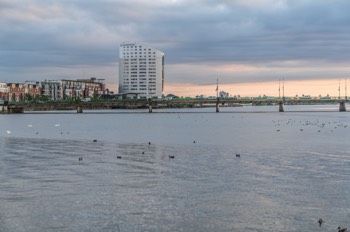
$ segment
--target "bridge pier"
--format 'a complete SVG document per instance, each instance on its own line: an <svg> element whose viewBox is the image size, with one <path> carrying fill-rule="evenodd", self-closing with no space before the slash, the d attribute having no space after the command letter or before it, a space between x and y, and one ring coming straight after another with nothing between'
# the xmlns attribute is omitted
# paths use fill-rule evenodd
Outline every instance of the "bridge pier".
<svg viewBox="0 0 350 232"><path fill-rule="evenodd" d="M216 111L217 113L221 111L219 111L219 106L220 102L219 101L219 97L216 102Z"/></svg>
<svg viewBox="0 0 350 232"><path fill-rule="evenodd" d="M346 110L346 108L345 101L341 101L340 103L339 101L339 111L341 112L345 112Z"/></svg>
<svg viewBox="0 0 350 232"><path fill-rule="evenodd" d="M283 102L279 102L279 112L284 112L284 103Z"/></svg>
<svg viewBox="0 0 350 232"><path fill-rule="evenodd" d="M152 100L150 99L149 98L148 103L149 113L152 113L153 112L152 107Z"/></svg>
<svg viewBox="0 0 350 232"><path fill-rule="evenodd" d="M77 106L77 113L83 113L83 109L82 106Z"/></svg>

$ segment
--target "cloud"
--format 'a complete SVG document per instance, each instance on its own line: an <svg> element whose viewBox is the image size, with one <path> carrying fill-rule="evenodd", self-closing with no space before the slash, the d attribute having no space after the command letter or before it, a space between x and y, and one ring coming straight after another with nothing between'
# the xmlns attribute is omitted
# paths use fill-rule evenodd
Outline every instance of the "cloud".
<svg viewBox="0 0 350 232"><path fill-rule="evenodd" d="M32 76L37 74L35 70L45 69L48 76L56 76L57 68L73 70L88 66L101 72L93 75L104 75L102 67L109 67L118 63L118 45L125 41L142 42L166 52L166 82L171 83L207 83L219 76L226 82L232 82L270 81L282 76L295 80L345 76L350 62L350 2L346 0L329 1L293 0L174 0L149 1L145 0L105 0L101 1L81 0L33 0L29 2L22 0L0 0L0 80L9 77L19 80L30 70ZM109 77L107 81L114 83L116 77ZM65 73L68 79L73 71Z"/></svg>

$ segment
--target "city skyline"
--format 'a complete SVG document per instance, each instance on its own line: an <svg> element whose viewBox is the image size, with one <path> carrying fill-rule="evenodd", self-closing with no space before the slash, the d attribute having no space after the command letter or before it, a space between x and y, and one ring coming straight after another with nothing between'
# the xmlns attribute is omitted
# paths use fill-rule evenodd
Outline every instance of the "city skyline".
<svg viewBox="0 0 350 232"><path fill-rule="evenodd" d="M116 92L118 80L118 47L122 42L131 41L143 43L161 50L166 54L165 67L165 94L171 93L183 96L200 94L215 95L215 79L219 78L221 89L235 95L278 95L278 80L284 78L286 82L286 95L306 94L338 96L338 82L350 76L349 66L350 62L350 14L350 2L343 0L332 2L324 0L316 1L259 0L183 1L179 0L167 1L62 1L58 2L38 0L28 2L19 0L0 0L0 64L0 82L23 82L27 80L62 79L69 78L73 79L95 77L105 79L108 86Z"/></svg>

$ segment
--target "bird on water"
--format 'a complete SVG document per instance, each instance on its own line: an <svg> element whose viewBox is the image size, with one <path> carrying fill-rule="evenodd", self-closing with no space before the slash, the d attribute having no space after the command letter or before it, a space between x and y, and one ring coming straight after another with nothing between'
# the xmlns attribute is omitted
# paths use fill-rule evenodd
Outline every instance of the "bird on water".
<svg viewBox="0 0 350 232"><path fill-rule="evenodd" d="M340 226L336 229L338 229L338 232L347 232L347 228L341 228Z"/></svg>
<svg viewBox="0 0 350 232"><path fill-rule="evenodd" d="M322 227L322 225L325 221L321 218L319 218L318 222L320 227L321 225Z"/></svg>
<svg viewBox="0 0 350 232"><path fill-rule="evenodd" d="M236 157L240 157L240 154L236 154Z"/></svg>
<svg viewBox="0 0 350 232"><path fill-rule="evenodd" d="M169 159L174 159L176 157L173 155L169 155Z"/></svg>

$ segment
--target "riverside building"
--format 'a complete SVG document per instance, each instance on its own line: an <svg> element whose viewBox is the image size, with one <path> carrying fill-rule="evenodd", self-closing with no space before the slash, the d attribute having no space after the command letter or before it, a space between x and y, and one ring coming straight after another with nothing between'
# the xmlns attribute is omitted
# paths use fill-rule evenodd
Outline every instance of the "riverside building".
<svg viewBox="0 0 350 232"><path fill-rule="evenodd" d="M71 99L90 98L96 98L105 93L105 84L103 83L104 79L97 79L93 77L93 78L88 79L66 80L61 80L61 96L65 99Z"/></svg>
<svg viewBox="0 0 350 232"><path fill-rule="evenodd" d="M0 100L8 100L9 96L9 85L8 87L7 83L0 83Z"/></svg>
<svg viewBox="0 0 350 232"><path fill-rule="evenodd" d="M47 97L50 100L55 101L59 100L63 100L62 95L61 81L50 80L46 80L42 82L41 81L42 95Z"/></svg>
<svg viewBox="0 0 350 232"><path fill-rule="evenodd" d="M124 43L120 45L119 54L119 94L137 94L139 98L152 98L154 97L161 98L164 90L164 53L151 47L136 43Z"/></svg>

